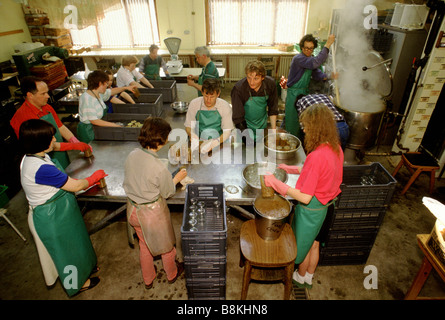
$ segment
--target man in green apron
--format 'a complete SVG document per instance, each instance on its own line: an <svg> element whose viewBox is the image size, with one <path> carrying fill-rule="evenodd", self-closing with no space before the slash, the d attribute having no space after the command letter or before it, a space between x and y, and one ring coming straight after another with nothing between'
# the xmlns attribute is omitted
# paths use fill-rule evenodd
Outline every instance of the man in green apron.
<svg viewBox="0 0 445 320"><path fill-rule="evenodd" d="M10 122L18 138L18 136L20 127L23 122L30 119L40 119L45 120L53 125L56 130L55 138L56 137L55 151L51 153L51 157L58 160L62 167L65 168L69 165L70 161L66 150L77 150L84 151L87 149L92 149L88 145L81 143L67 127L61 122L54 109L47 103L50 96L48 93L49 90L47 84L39 78L32 76L27 76L22 79L21 84L21 88L22 92L25 97L25 101L21 107L16 112ZM68 143L64 142L64 140L70 142Z"/></svg>
<svg viewBox="0 0 445 320"><path fill-rule="evenodd" d="M219 79L219 74L217 69L215 65L211 60L209 51L207 47L203 46L201 47L197 47L194 52L197 63L202 66L202 71L199 76L193 75L187 75L187 84L197 89L198 91L198 96L202 96L202 85L205 79Z"/></svg>
<svg viewBox="0 0 445 320"><path fill-rule="evenodd" d="M202 145L201 152L206 153L218 146L230 137L231 130L233 129L232 116L232 109L227 101L219 98L221 91L219 79L207 79L203 82L202 89L203 97L199 97L192 100L189 107L184 125L187 133L191 139L202 140L206 140Z"/></svg>
<svg viewBox="0 0 445 320"><path fill-rule="evenodd" d="M292 59L287 82L287 93L285 107L285 130L301 139L302 135L300 128L299 117L295 105L297 97L302 94L306 96L309 92L308 89L311 79L318 80L326 80L328 79L327 75L320 70L321 65L325 62L328 57L330 47L333 43L335 39L335 35L330 35L324 47L317 56L312 56L314 49L318 46L318 41L310 34L303 36L300 42L301 53L297 55Z"/></svg>
<svg viewBox="0 0 445 320"><path fill-rule="evenodd" d="M143 72L145 77L149 80L161 80L160 73L160 68L162 67L165 74L167 78L171 78L167 69L167 67L163 59L158 54L159 47L153 44L149 49L149 54L145 56L142 60L139 65L139 69Z"/></svg>
<svg viewBox="0 0 445 320"><path fill-rule="evenodd" d="M263 63L258 60L247 63L245 70L247 76L236 83L231 92L231 99L233 111L232 119L236 128L242 131L249 129L250 136L255 140L257 134L257 130L266 130L269 116L270 126L271 129L276 129L276 123L278 112L278 98L277 89L275 81L272 77L266 76L266 71Z"/></svg>

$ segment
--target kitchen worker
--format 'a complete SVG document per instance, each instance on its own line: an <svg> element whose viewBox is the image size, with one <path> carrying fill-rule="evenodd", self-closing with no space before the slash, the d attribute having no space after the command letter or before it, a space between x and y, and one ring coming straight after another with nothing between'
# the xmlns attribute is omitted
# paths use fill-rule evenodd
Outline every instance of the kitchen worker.
<svg viewBox="0 0 445 320"><path fill-rule="evenodd" d="M56 130L55 136L56 140L54 151L50 153L51 157L57 159L64 170L69 165L70 161L66 150L78 150L84 152L89 149L91 150L91 147L84 143L81 143L74 135L61 121L52 107L47 103L49 98L48 87L44 81L34 76L26 76L21 81L21 90L26 100L16 112L10 121L10 123L16 134L19 138L19 130L22 123L30 119L40 119L45 120L53 125Z"/></svg>
<svg viewBox="0 0 445 320"><path fill-rule="evenodd" d="M123 187L127 196L127 218L129 223L136 231L139 241L141 270L146 289L151 289L157 272L152 258L160 254L169 284L173 284L184 269L184 264L176 261L175 235L168 206L165 199L175 194L177 183L186 178L188 172L184 169L180 170L173 178L167 167L159 158L157 153L168 141L168 136L171 130L170 124L160 117L148 117L144 122L138 138L141 147L134 149L128 156L125 162L125 173Z"/></svg>
<svg viewBox="0 0 445 320"><path fill-rule="evenodd" d="M116 83L118 87L135 86L139 88L143 88L147 87L150 88L154 88L152 84L136 69L136 65L138 64L139 60L134 56L127 55L122 57L121 66L118 71L116 77Z"/></svg>
<svg viewBox="0 0 445 320"><path fill-rule="evenodd" d="M125 104L127 103L134 104L136 103L132 97L127 93L127 92L123 91L121 93L116 95L112 96L105 102L108 108L107 111L109 113L113 113L113 103L116 104ZM105 70L104 72L108 75L109 79L107 88L110 89L113 87L114 79L114 73L110 70Z"/></svg>
<svg viewBox="0 0 445 320"><path fill-rule="evenodd" d="M189 75L187 77L187 84L197 89L198 91L198 96L203 96L201 91L204 80L209 78L214 79L219 79L219 74L217 69L210 57L210 52L206 46L196 47L194 52L197 63L202 66L202 71L199 76Z"/></svg>
<svg viewBox="0 0 445 320"><path fill-rule="evenodd" d="M335 39L334 35L329 36L325 45L317 56L312 55L314 50L318 45L318 41L310 33L301 39L299 44L302 52L292 58L291 64L287 81L287 94L285 106L285 128L287 132L300 138L302 137L298 118L298 114L295 108L296 97L302 94L307 95L311 78L315 80L327 80L328 76L319 69L321 65L325 62L328 57L330 47L333 43Z"/></svg>
<svg viewBox="0 0 445 320"><path fill-rule="evenodd" d="M165 62L162 57L158 55L159 46L152 44L149 49L149 54L144 57L141 61L139 65L139 70L144 73L145 78L149 80L161 80L160 73L160 68L162 68L167 78L171 78L171 77L168 71L167 66Z"/></svg>
<svg viewBox="0 0 445 320"><path fill-rule="evenodd" d="M266 75L266 71L263 63L259 60L249 61L245 68L246 77L236 83L231 92L231 100L233 111L233 121L236 128L242 131L246 129L252 129L251 136L256 140L256 130L261 129L266 129L269 116L270 126L271 129L276 129L276 123L278 112L278 96L275 81L272 77Z"/></svg>
<svg viewBox="0 0 445 320"><path fill-rule="evenodd" d="M219 98L221 91L219 79L207 79L203 81L202 90L203 96L196 98L191 101L186 115L186 119L184 124L187 133L191 140L196 139L196 141L202 140L206 140L201 147L201 152L206 153L218 146L230 137L231 131L233 129L232 114L232 109L229 103L224 100Z"/></svg>
<svg viewBox="0 0 445 320"><path fill-rule="evenodd" d="M333 112L334 116L334 120L336 121L337 129L338 131L343 151L346 146L349 136L349 127L344 118L344 117L337 109L330 98L324 94L312 94L304 96L300 94L297 98L296 106L298 114L299 115L307 108L315 104L324 104Z"/></svg>
<svg viewBox="0 0 445 320"><path fill-rule="evenodd" d="M265 176L265 185L271 187L283 196L290 196L299 202L295 209L295 213L291 225L296 237L297 249L297 255L295 263L299 265L293 276L293 282L299 287L311 287L313 275L318 264L319 256L319 242L315 240L324 222L328 208L339 194L343 176L343 166L344 156L340 144L338 132L332 111L325 104L314 104L301 113L300 121L305 135L304 145L307 156L303 167L281 164L277 166L290 174L300 174L294 189L271 175Z"/></svg>
<svg viewBox="0 0 445 320"><path fill-rule="evenodd" d="M50 123L40 119L30 119L22 123L19 132L19 140L25 153L20 166L21 183L29 203L28 223L35 242L46 285L51 286L60 278L63 288L70 297L78 293L95 287L100 281L99 277L90 277L91 274L98 271L97 258L88 233L74 193L93 186L106 176L104 170L97 170L91 176L84 179L73 179L66 174L56 159L52 160L47 154L54 149L56 142L56 128Z"/></svg>
<svg viewBox="0 0 445 320"><path fill-rule="evenodd" d="M95 139L93 125L108 127L121 127L121 125L111 122L102 119L107 112L108 107L105 103L110 97L122 92L125 90L133 91L136 86L134 85L124 87L108 88L109 77L103 70L95 70L89 74L87 79L88 87L87 91L82 94L79 99L79 122L77 128L77 134L80 140L86 143L89 143Z"/></svg>

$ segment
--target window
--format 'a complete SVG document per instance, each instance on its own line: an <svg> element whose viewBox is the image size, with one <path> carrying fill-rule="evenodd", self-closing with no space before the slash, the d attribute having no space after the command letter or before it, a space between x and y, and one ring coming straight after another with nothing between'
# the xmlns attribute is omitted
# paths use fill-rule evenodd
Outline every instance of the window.
<svg viewBox="0 0 445 320"><path fill-rule="evenodd" d="M296 43L304 36L308 3L309 0L207 0L207 26L208 30L207 37L207 41L209 45L272 45Z"/></svg>
<svg viewBox="0 0 445 320"><path fill-rule="evenodd" d="M71 30L71 34L74 45L85 46L99 46L103 48L142 47L147 47L154 43L159 44L159 35L154 0L122 0L120 4L111 7L105 10L103 17L97 18L97 25L80 30Z"/></svg>

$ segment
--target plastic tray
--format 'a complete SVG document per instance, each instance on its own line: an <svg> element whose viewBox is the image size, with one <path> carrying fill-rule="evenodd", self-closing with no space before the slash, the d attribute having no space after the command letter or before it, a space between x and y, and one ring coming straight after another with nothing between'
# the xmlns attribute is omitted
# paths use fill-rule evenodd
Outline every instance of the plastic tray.
<svg viewBox="0 0 445 320"><path fill-rule="evenodd" d="M149 80L150 82L154 87L155 88L140 88L139 90L141 94L152 93L160 93L163 95L163 99L164 103L170 103L175 101L177 97L177 92L176 81L174 80Z"/></svg>
<svg viewBox="0 0 445 320"><path fill-rule="evenodd" d="M226 278L213 279L209 280L209 279L186 279L186 284L188 296L189 299L200 299L204 300L208 299L212 300L214 299L218 299L225 300L226 291Z"/></svg>
<svg viewBox="0 0 445 320"><path fill-rule="evenodd" d="M117 104L113 103L113 113L139 114L149 115L158 117L162 114L163 108L163 101L162 94L141 94L137 100L135 100L136 104L124 103L126 104Z"/></svg>
<svg viewBox="0 0 445 320"><path fill-rule="evenodd" d="M353 208L376 207L388 206L394 193L395 187L397 182L380 163L373 163L370 165L366 165L344 166L343 171L343 182L340 187L342 191L336 202L336 208ZM372 184L361 184L364 183L370 183L370 177L374 178Z"/></svg>
<svg viewBox="0 0 445 320"><path fill-rule="evenodd" d="M354 265L365 264L367 261L371 250L368 246L363 248L350 248L338 250L338 249L333 250L325 248L321 248L320 251L319 265Z"/></svg>
<svg viewBox="0 0 445 320"><path fill-rule="evenodd" d="M122 141L138 141L138 138L141 128L123 127L108 127L92 126L95 134L95 140ZM137 114L110 113L109 113L105 115L102 119L107 121L114 122L121 122L126 123L134 120L138 121L142 123L148 117L147 115Z"/></svg>
<svg viewBox="0 0 445 320"><path fill-rule="evenodd" d="M192 258L184 255L185 278L190 280L193 279L218 279L226 277L226 268L227 260L225 255L220 257L208 257Z"/></svg>
<svg viewBox="0 0 445 320"><path fill-rule="evenodd" d="M188 235L183 233L181 241L182 241L182 249L184 257L209 256L225 256L227 248L227 234L203 234L198 237L194 235Z"/></svg>
<svg viewBox="0 0 445 320"><path fill-rule="evenodd" d="M372 248L378 232L377 227L372 229L361 229L353 231L330 231L325 242L325 248L329 249L340 248L347 248L368 247Z"/></svg>
<svg viewBox="0 0 445 320"><path fill-rule="evenodd" d="M386 211L386 207L380 207L376 208L365 208L343 209L335 209L332 222L330 228L332 230L350 230L363 229L376 228L380 227L385 215Z"/></svg>

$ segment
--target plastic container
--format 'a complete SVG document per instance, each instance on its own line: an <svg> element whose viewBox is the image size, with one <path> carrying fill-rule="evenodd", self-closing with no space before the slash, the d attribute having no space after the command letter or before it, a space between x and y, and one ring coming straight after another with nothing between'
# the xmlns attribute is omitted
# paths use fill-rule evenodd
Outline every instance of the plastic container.
<svg viewBox="0 0 445 320"><path fill-rule="evenodd" d="M329 229L333 230L348 230L367 229L371 229L380 227L385 215L386 211L386 207L380 207L378 208L365 208L343 209L336 209L334 212L333 219Z"/></svg>
<svg viewBox="0 0 445 320"><path fill-rule="evenodd" d="M343 166L343 182L340 187L342 191L336 202L336 208L355 208L378 207L388 206L389 205L394 192L395 188L397 182L380 163L373 163L370 165L365 165Z"/></svg>
<svg viewBox="0 0 445 320"><path fill-rule="evenodd" d="M326 248L332 249L337 248L356 248L369 247L371 250L377 235L378 231L377 227L373 229L363 229L343 231L330 231L328 236L324 244Z"/></svg>
<svg viewBox="0 0 445 320"><path fill-rule="evenodd" d="M366 247L360 248L347 248L335 249L321 248L320 251L319 266L335 265L357 265L364 264L367 262L371 249L372 248Z"/></svg>
<svg viewBox="0 0 445 320"><path fill-rule="evenodd" d="M186 279L192 280L193 279L220 279L226 277L226 266L227 260L225 255L220 257L207 257L193 258L184 256L184 261L185 273Z"/></svg>
<svg viewBox="0 0 445 320"><path fill-rule="evenodd" d="M163 102L166 103L170 103L175 101L177 97L177 92L176 81L174 80L149 80L150 82L154 87L155 88L139 88L139 90L141 94L154 93L159 93L163 95Z"/></svg>
<svg viewBox="0 0 445 320"><path fill-rule="evenodd" d="M122 141L137 141L141 128L129 127L108 127L92 126L95 134L95 140ZM114 122L120 122L125 124L133 120L138 121L142 123L147 117L147 115L139 114L110 113L105 115L102 119L107 121Z"/></svg>
<svg viewBox="0 0 445 320"><path fill-rule="evenodd" d="M126 104L117 104L113 103L113 113L139 114L143 114L149 116L149 115L157 117L161 116L163 109L163 101L162 94L142 94L135 100L136 104L124 103Z"/></svg>
<svg viewBox="0 0 445 320"><path fill-rule="evenodd" d="M218 279L186 279L186 283L188 298L192 300L194 299L205 300L224 300L226 295L226 278L220 278Z"/></svg>
<svg viewBox="0 0 445 320"><path fill-rule="evenodd" d="M225 256L227 248L227 236L225 233L207 234L202 234L198 237L194 235L183 234L182 235L182 246L183 256L192 257Z"/></svg>

